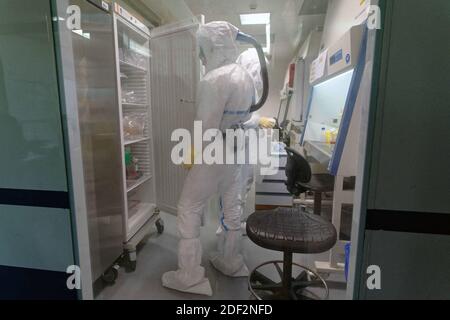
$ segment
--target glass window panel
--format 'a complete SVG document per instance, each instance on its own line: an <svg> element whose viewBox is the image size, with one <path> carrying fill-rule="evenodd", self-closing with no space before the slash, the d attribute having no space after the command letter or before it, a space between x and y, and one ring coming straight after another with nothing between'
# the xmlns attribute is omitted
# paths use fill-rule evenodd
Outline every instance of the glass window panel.
<svg viewBox="0 0 450 320"><path fill-rule="evenodd" d="M66 191L67 187L64 148L63 144L60 109L51 23L50 5L49 1L41 0L32 1L20 0L2 0L0 4L0 151L0 188L38 190Z"/></svg>

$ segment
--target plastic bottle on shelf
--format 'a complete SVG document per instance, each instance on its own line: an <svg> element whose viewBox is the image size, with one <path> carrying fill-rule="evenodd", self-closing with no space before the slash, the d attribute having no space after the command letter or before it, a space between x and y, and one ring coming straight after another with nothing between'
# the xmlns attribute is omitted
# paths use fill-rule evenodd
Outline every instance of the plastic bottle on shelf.
<svg viewBox="0 0 450 320"><path fill-rule="evenodd" d="M339 130L335 129L332 129L331 132L331 144L333 144L333 145L337 143L337 141Z"/></svg>
<svg viewBox="0 0 450 320"><path fill-rule="evenodd" d="M326 130L325 132L325 136L326 144L327 144L331 145L332 143L332 130Z"/></svg>
<svg viewBox="0 0 450 320"><path fill-rule="evenodd" d="M139 161L132 153L131 148L126 147L128 148L125 148L125 158L126 172L127 180L138 180L141 176L140 172L139 171Z"/></svg>
<svg viewBox="0 0 450 320"><path fill-rule="evenodd" d="M131 150L128 146L126 149L125 147L125 160L126 172L126 176L127 180L130 180L130 168L132 164L132 155Z"/></svg>
<svg viewBox="0 0 450 320"><path fill-rule="evenodd" d="M321 130L321 141L319 142L326 143L327 139L327 134L326 134L327 132L325 127L324 126Z"/></svg>

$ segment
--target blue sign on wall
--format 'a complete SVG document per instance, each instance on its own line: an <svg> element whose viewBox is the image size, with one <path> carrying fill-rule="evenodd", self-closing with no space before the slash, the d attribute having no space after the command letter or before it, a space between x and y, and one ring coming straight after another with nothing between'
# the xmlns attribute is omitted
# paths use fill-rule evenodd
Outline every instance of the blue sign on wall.
<svg viewBox="0 0 450 320"><path fill-rule="evenodd" d="M342 49L340 50L330 57L330 65L333 65L338 62L342 60L343 56L343 52Z"/></svg>

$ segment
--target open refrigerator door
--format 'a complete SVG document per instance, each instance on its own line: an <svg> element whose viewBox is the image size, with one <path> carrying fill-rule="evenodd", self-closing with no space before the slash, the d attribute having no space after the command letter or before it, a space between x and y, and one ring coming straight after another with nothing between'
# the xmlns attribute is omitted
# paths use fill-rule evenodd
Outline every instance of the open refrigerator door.
<svg viewBox="0 0 450 320"><path fill-rule="evenodd" d="M152 55L151 70L153 125L155 159L157 188L156 195L158 207L163 211L172 214L177 214L177 206L188 171L183 168L174 164L171 158L173 148L180 142L170 140L175 130L184 129L190 132L192 137L195 114L195 105L197 86L200 80L200 65L196 33L199 26L197 17L187 20L153 29L151 33L151 49Z"/></svg>

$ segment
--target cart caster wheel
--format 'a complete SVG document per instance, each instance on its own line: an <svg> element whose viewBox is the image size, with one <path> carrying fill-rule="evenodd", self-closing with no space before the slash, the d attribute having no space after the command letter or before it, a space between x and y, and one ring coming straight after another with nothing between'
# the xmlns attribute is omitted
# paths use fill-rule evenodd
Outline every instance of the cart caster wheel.
<svg viewBox="0 0 450 320"><path fill-rule="evenodd" d="M114 285L116 281L118 278L118 271L116 267L112 267L106 271L101 277L104 282L108 285Z"/></svg>
<svg viewBox="0 0 450 320"><path fill-rule="evenodd" d="M155 223L158 233L159 234L163 234L164 232L164 221L161 219L160 219Z"/></svg>
<svg viewBox="0 0 450 320"><path fill-rule="evenodd" d="M129 251L125 256L125 271L128 273L132 273L136 271L137 265L137 256L136 251Z"/></svg>

